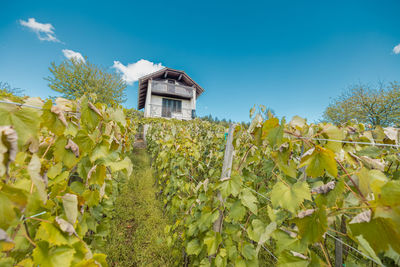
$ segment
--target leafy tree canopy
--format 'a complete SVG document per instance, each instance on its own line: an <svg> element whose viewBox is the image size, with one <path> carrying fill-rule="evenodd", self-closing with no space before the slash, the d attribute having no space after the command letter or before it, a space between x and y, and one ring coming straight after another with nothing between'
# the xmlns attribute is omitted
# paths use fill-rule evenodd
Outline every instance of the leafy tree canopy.
<svg viewBox="0 0 400 267"><path fill-rule="evenodd" d="M78 60L73 59L63 61L59 66L52 62L50 68L51 75L44 79L49 82L49 87L53 90L62 94L63 97L69 99L75 99L85 94L97 94L97 101L111 105L120 104L126 101L126 97L125 90L127 85L120 75L114 72L111 73L98 66L93 64L88 61L84 62Z"/></svg>
<svg viewBox="0 0 400 267"><path fill-rule="evenodd" d="M340 124L345 123L352 119L356 120L359 122L369 124L373 126L379 125L384 126L400 126L400 84L394 82L389 84L385 84L381 83L376 86L372 86L361 84L353 86L347 91L343 93L338 97L334 99L332 103L327 107L323 115L323 119L334 124Z"/></svg>
<svg viewBox="0 0 400 267"><path fill-rule="evenodd" d="M12 87L9 83L5 82L0 82L0 97L4 97L12 99L15 98L22 97L24 94L24 90L20 88Z"/></svg>

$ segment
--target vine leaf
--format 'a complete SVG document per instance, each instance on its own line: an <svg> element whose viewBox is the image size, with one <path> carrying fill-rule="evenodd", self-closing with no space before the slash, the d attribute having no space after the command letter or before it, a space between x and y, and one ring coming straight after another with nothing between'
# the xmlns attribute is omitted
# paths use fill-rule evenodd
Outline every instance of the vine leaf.
<svg viewBox="0 0 400 267"><path fill-rule="evenodd" d="M246 213L246 210L244 206L242 205L240 200L238 200L231 206L230 211L228 217L236 221L241 221L244 217Z"/></svg>
<svg viewBox="0 0 400 267"><path fill-rule="evenodd" d="M78 212L78 200L76 195L67 193L62 198L64 210L66 214L66 216L68 220L71 224L74 224L77 218Z"/></svg>
<svg viewBox="0 0 400 267"><path fill-rule="evenodd" d="M47 241L52 244L55 245L65 245L69 244L69 241L67 237L53 224L45 222L41 222L35 236L35 239Z"/></svg>
<svg viewBox="0 0 400 267"><path fill-rule="evenodd" d="M311 177L318 177L323 175L325 170L331 175L335 177L337 176L338 172L335 159L335 154L330 150L317 145L316 147L311 149L304 154L301 160L300 168L307 165L306 171L307 175Z"/></svg>
<svg viewBox="0 0 400 267"><path fill-rule="evenodd" d="M0 103L0 126L12 126L16 131L18 135L18 145L21 149L25 144L27 144L29 140L36 139L39 131L39 126L40 120L38 112L30 108L22 107L22 108L15 105Z"/></svg>
<svg viewBox="0 0 400 267"><path fill-rule="evenodd" d="M278 260L277 266L280 267L305 267L309 266L309 261L304 259L300 257L295 256L289 251L285 251L279 255Z"/></svg>
<svg viewBox="0 0 400 267"><path fill-rule="evenodd" d="M210 231L208 232L207 232L206 236L204 239L204 244L206 244L207 248L207 252L209 256L215 254L217 251L218 246L222 241L222 239L220 233L212 232L214 231Z"/></svg>
<svg viewBox="0 0 400 267"><path fill-rule="evenodd" d="M233 175L232 175L230 179L223 181L219 186L219 188L223 197L225 198L232 194L233 196L237 196L239 193L241 189L242 182L239 176Z"/></svg>
<svg viewBox="0 0 400 267"><path fill-rule="evenodd" d="M317 242L321 240L323 235L326 231L328 226L326 211L325 206L321 206L310 215L302 218L297 218L292 221L298 226L299 230L299 234L303 243L308 244Z"/></svg>
<svg viewBox="0 0 400 267"><path fill-rule="evenodd" d="M367 240L364 239L362 235L358 235L360 236L356 236L356 240L357 239L359 243L359 247L361 251L362 251L368 255L376 261L383 266L382 262L381 261L369 244Z"/></svg>
<svg viewBox="0 0 400 267"><path fill-rule="evenodd" d="M301 203L305 200L311 200L311 196L309 187L306 181L301 182L296 182L293 186L289 186L281 182L277 182L274 186L271 192L271 201L274 208L280 207L284 208L293 213L295 213Z"/></svg>
<svg viewBox="0 0 400 267"><path fill-rule="evenodd" d="M255 214L257 214L258 210L257 205L258 202L257 199L252 193L249 189L245 188L241 191L240 197L242 204L248 208L249 210Z"/></svg>
<svg viewBox="0 0 400 267"><path fill-rule="evenodd" d="M201 251L202 248L198 239L193 239L188 243L186 247L186 251L188 255L198 255Z"/></svg>
<svg viewBox="0 0 400 267"><path fill-rule="evenodd" d="M33 256L35 264L39 264L40 266L57 267L70 267L75 251L73 248L66 246L50 247L49 243L45 241L41 241L37 243L37 247L33 251Z"/></svg>
<svg viewBox="0 0 400 267"><path fill-rule="evenodd" d="M33 183L36 187L40 197L43 202L46 203L47 199L47 195L45 182L43 178L40 174L41 164L39 157L35 154L32 157L27 169Z"/></svg>

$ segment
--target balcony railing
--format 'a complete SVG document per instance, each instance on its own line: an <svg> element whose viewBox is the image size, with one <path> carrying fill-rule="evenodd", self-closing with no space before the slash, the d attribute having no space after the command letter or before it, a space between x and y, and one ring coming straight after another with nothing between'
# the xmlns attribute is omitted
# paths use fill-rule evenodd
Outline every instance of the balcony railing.
<svg viewBox="0 0 400 267"><path fill-rule="evenodd" d="M181 85L166 83L168 82L152 81L152 92L155 93L165 94L179 96L186 98L192 98L193 96L193 92L194 88Z"/></svg>
<svg viewBox="0 0 400 267"><path fill-rule="evenodd" d="M191 109L181 108L181 112L172 111L172 109L161 105L154 104L150 104L150 112L149 116L152 117L157 117L172 118L184 120L189 120L195 118L195 110Z"/></svg>

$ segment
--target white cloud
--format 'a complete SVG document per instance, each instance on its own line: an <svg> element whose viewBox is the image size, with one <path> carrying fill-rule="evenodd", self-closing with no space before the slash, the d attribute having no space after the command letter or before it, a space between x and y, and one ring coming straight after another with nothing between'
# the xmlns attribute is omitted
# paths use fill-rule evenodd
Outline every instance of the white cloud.
<svg viewBox="0 0 400 267"><path fill-rule="evenodd" d="M396 54L400 54L400 44L399 44L393 48L393 52Z"/></svg>
<svg viewBox="0 0 400 267"><path fill-rule="evenodd" d="M131 85L135 82L141 77L159 70L165 67L160 63L156 64L147 60L141 59L135 63L131 63L125 66L120 62L118 61L114 61L114 65L112 67L118 70L118 71L122 73L122 77L127 83Z"/></svg>
<svg viewBox="0 0 400 267"><path fill-rule="evenodd" d="M49 23L44 24L42 23L37 22L34 18L29 18L28 21L20 20L20 24L23 26L27 27L36 33L38 38L41 40L45 41L60 42L55 36L54 30L55 28Z"/></svg>
<svg viewBox="0 0 400 267"><path fill-rule="evenodd" d="M81 62L85 63L85 60L81 53L73 51L74 50L64 49L62 51L65 57L69 59L74 59L78 61L83 61Z"/></svg>

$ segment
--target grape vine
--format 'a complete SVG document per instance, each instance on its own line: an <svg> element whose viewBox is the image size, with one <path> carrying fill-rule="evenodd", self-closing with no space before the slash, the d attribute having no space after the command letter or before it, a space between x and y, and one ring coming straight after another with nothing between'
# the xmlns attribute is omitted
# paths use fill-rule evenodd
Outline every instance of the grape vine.
<svg viewBox="0 0 400 267"><path fill-rule="evenodd" d="M137 125L125 117L123 109L90 102L84 97L76 101L59 98L44 102L38 98L13 98L20 104L0 103L0 226L1 266L107 266L106 257L102 250L108 231L109 216L120 180L125 179L132 170L132 163L129 157L134 134Z"/></svg>
<svg viewBox="0 0 400 267"><path fill-rule="evenodd" d="M350 255L347 246L344 252L345 263L359 265L371 261L381 265L399 262L400 254L400 210L399 129L389 128L366 129L365 125L350 122L346 125L336 126L328 123L308 124L301 117L294 117L289 123L269 115L265 117L260 114L255 115L249 128L236 126L233 143L235 151L231 176L220 179L225 145L224 133L226 129L214 124L197 120L187 122L163 121L147 122L150 126L147 135L148 149L153 158L153 163L165 205L174 223L165 229L171 236L169 243L176 248L176 253L180 253L179 243L185 248L184 264L196 266L331 266L335 264L334 242L341 242L355 249L352 253L360 253L361 260ZM222 231L216 231L214 225L222 217Z"/></svg>

